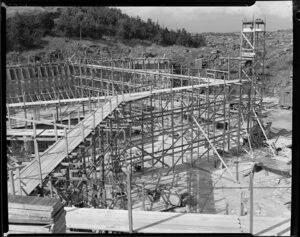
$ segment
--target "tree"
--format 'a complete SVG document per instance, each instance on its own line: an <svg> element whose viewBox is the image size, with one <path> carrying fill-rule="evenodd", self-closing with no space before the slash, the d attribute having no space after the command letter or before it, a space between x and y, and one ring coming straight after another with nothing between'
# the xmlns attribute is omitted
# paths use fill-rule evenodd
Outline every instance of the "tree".
<svg viewBox="0 0 300 237"><path fill-rule="evenodd" d="M118 38L123 39L130 39L132 35L132 31L130 23L128 19L121 19L118 24L119 26L118 25L117 33L116 33Z"/></svg>
<svg viewBox="0 0 300 237"><path fill-rule="evenodd" d="M178 37L176 43L180 45L187 46L188 44L188 35L185 29L184 28L180 31L179 29L178 33Z"/></svg>
<svg viewBox="0 0 300 237"><path fill-rule="evenodd" d="M139 17L131 17L122 13L119 9L106 7L68 7L59 9L56 13L43 13L35 15L23 15L17 14L13 17L7 20L7 40L8 50L21 50L39 45L41 42L41 38L48 34L55 34L68 37L85 37L93 39L100 39L103 35L114 36L120 39L134 39L148 40L158 44L167 46L176 44L188 47L197 47L205 45L205 38L201 35L197 34L193 36L184 29L175 31L161 26L150 19L144 21ZM54 18L56 23L54 25Z"/></svg>
<svg viewBox="0 0 300 237"><path fill-rule="evenodd" d="M7 39L7 50L9 51L13 50L20 51L29 48L35 47L40 45L42 37L43 37L50 32L53 26L53 20L47 15L43 13L36 15L29 15L16 13L13 17L7 19L6 37Z"/></svg>

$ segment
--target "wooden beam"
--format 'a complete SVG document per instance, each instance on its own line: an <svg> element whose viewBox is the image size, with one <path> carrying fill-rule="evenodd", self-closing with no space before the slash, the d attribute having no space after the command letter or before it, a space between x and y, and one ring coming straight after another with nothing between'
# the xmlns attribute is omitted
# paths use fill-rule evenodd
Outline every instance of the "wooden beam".
<svg viewBox="0 0 300 237"><path fill-rule="evenodd" d="M38 101L30 102L26 102L26 107L33 106L41 105L44 106L48 105L55 104L75 103L89 101L89 98L84 97L82 98L76 98L68 99L54 100ZM23 107L24 105L24 103L11 103L6 105L10 108L19 107ZM90 100L94 102L105 99L105 96L100 96L102 97L90 97Z"/></svg>
<svg viewBox="0 0 300 237"><path fill-rule="evenodd" d="M35 134L34 133L33 129L7 129L7 137L22 137L24 136L31 137ZM37 137L56 137L56 140L58 136L64 136L64 131L61 129L57 130L49 129L36 129Z"/></svg>
<svg viewBox="0 0 300 237"><path fill-rule="evenodd" d="M21 121L31 122L35 124L40 124L53 125L53 122L52 121L43 119L39 120L30 119L15 117L11 117L9 118ZM66 128L68 128L68 125L58 124L56 124L56 126ZM6 117L8 117L7 115Z"/></svg>

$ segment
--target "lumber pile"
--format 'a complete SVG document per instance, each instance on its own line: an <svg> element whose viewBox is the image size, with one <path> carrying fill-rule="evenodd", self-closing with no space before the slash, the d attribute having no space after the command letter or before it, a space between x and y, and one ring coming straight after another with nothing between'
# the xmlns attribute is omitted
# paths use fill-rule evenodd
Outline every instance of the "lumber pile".
<svg viewBox="0 0 300 237"><path fill-rule="evenodd" d="M66 212L61 202L53 198L45 197L28 196L12 195L8 195L8 207L9 227L10 232L17 233L65 233L66 229L66 219L65 221Z"/></svg>

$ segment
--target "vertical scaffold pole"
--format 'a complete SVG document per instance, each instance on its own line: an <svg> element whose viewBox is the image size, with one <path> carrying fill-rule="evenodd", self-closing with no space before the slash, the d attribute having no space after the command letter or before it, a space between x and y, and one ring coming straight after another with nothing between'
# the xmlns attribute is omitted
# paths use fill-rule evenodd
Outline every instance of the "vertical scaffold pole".
<svg viewBox="0 0 300 237"><path fill-rule="evenodd" d="M105 178L105 168L104 151L104 135L103 128L101 125L100 130L100 138L100 151L101 169L101 185L102 193L101 191L102 197L102 201L104 208L106 205L106 201Z"/></svg>
<svg viewBox="0 0 300 237"><path fill-rule="evenodd" d="M143 181L142 186L142 199L143 211L147 210L146 209L145 204L145 185Z"/></svg>
<svg viewBox="0 0 300 237"><path fill-rule="evenodd" d="M128 206L128 210L129 226L129 233L133 233L133 222L132 211L132 207L131 190L131 174L129 170L127 170L127 192Z"/></svg>
<svg viewBox="0 0 300 237"><path fill-rule="evenodd" d="M34 143L35 155L36 161L38 164L38 177L40 181L40 187L42 188L43 183L42 176L42 172L40 158L39 154L38 145L36 137L36 125L34 121L33 125L34 139ZM35 115L34 113L34 117L35 119Z"/></svg>
<svg viewBox="0 0 300 237"><path fill-rule="evenodd" d="M64 127L64 135L65 141L66 157L69 164L68 168L67 169L66 184L66 189L68 186L68 181L70 182L69 178L70 176L70 161L68 155L69 154L68 147L67 131L66 127L65 129Z"/></svg>
<svg viewBox="0 0 300 237"><path fill-rule="evenodd" d="M190 106L191 106L192 109L190 113L192 115L188 117L189 121L194 115L194 106L193 108L194 100L194 87L193 78L190 77L190 69L188 69L189 82L192 84L191 101L191 104L187 105ZM191 144L190 155L192 167L193 165L193 147L194 131L194 124L190 122L191 130L191 134L192 138L191 139ZM173 112L173 107L172 110ZM174 145L174 140L173 143Z"/></svg>
<svg viewBox="0 0 300 237"><path fill-rule="evenodd" d="M222 149L222 154L224 157L225 151L225 145L226 129L226 87L225 76L223 79L224 84L223 93L223 134L222 138L223 142Z"/></svg>
<svg viewBox="0 0 300 237"><path fill-rule="evenodd" d="M57 127L56 123L55 114L53 114L53 122L55 137L56 142L58 139Z"/></svg>
<svg viewBox="0 0 300 237"><path fill-rule="evenodd" d="M24 116L26 120L27 118L26 103L26 99L25 92L23 92L23 100L24 112ZM27 128L27 120L25 123L25 127Z"/></svg>
<svg viewBox="0 0 300 237"><path fill-rule="evenodd" d="M253 183L254 173L253 168L252 170L249 177L250 177L250 213L249 217L250 219L249 224L250 222L249 230L250 228L250 233L253 234Z"/></svg>
<svg viewBox="0 0 300 237"><path fill-rule="evenodd" d="M227 131L227 144L228 142L227 146L228 152L230 149L230 133L231 135L230 126L231 126L230 121L230 96L228 99L228 116ZM230 58L228 55L228 82L230 79ZM231 86L229 86L229 90L228 92L229 96L231 92L230 89L231 91Z"/></svg>

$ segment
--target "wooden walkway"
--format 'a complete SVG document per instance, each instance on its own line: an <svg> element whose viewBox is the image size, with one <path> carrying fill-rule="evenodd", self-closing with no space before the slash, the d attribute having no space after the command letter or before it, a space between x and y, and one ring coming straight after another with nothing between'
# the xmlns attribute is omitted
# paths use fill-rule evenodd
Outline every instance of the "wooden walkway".
<svg viewBox="0 0 300 237"><path fill-rule="evenodd" d="M68 154L72 152L82 141L83 136L85 139L92 131L94 126L96 126L102 122L120 103L135 100L157 94L164 93L170 93L183 90L187 90L199 88L204 88L210 86L218 86L228 84L234 84L239 83L239 80L233 80L229 81L200 84L191 86L179 87L149 91L119 95L114 97L95 111L95 122L92 113L87 115L84 120L83 120L70 130L67 133L67 139L64 137L61 138L51 146L42 154L40 158L42 174L42 179L45 179L52 170L67 156L66 147L68 147ZM33 160L32 162L22 169L20 173L23 186L22 188L26 195L29 195L38 185L40 181L38 172L39 166L36 160ZM15 192L19 194L19 187L15 181ZM12 193L10 181L8 183L8 192Z"/></svg>
<svg viewBox="0 0 300 237"><path fill-rule="evenodd" d="M204 214L186 213L162 212L140 211L133 211L133 231L141 233L225 233L242 233L238 220L235 216L225 215ZM66 222L67 228L81 229L84 230L103 230L123 232L129 232L128 210L123 210L98 209L65 207L66 213Z"/></svg>
<svg viewBox="0 0 300 237"><path fill-rule="evenodd" d="M88 114L84 120L79 123L69 131L67 133L67 139L64 137L61 138L55 143L46 150L40 157L42 174L42 179L46 178L49 173L67 156L66 147L68 147L68 153L71 153L82 141L84 135L85 139L93 130L93 124L96 126L102 122L121 102L126 101L135 100L147 96L151 93L144 93L141 95L133 96L127 95L121 95L114 97L109 101L100 108L95 111L95 122L92 114ZM22 182L23 190L28 195L37 187L40 181L38 177L38 173L39 167L37 161L33 160L32 162L22 169L20 173ZM8 186L8 192L11 193L11 185L9 181ZM15 185L15 189L16 193L19 193L18 186L19 185Z"/></svg>

